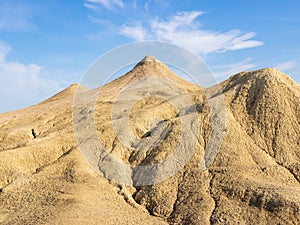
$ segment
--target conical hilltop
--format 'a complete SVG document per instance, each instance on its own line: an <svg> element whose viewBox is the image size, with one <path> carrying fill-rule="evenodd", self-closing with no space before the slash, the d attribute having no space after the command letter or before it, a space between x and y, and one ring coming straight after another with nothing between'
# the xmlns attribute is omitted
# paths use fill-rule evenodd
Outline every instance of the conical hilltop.
<svg viewBox="0 0 300 225"><path fill-rule="evenodd" d="M137 79L145 77L152 76L168 78L172 80L178 80L178 79L182 80L180 77L173 72L163 63L157 59L153 56L147 55L149 56L146 56L127 74L124 76L131 76L131 79Z"/></svg>
<svg viewBox="0 0 300 225"><path fill-rule="evenodd" d="M148 56L144 57L141 61L137 63L135 67L130 71L124 75L109 83L101 87L101 95L107 95L112 96L113 92L113 96L117 95L125 86L131 83L135 83L140 82L140 83L147 79L152 79L152 80L156 79L165 80L165 82L171 82L172 84L189 92L194 91L199 91L199 86L195 84L189 82L183 79L171 70L163 63L157 59L153 56Z"/></svg>
<svg viewBox="0 0 300 225"><path fill-rule="evenodd" d="M97 99L94 111L87 109L79 111L81 118L73 118L74 97L79 85L73 86L42 103L28 108L0 115L0 224L6 224L205 224L300 224L300 114L299 85L286 75L275 69L266 69L236 74L215 87L215 96L205 96L206 89L183 80L152 56L147 56L125 75L98 89L101 94ZM186 90L193 103L190 107L180 107L180 95L166 100L155 96L143 95L142 88L143 80L155 76L172 81L182 89ZM220 149L206 169L202 166L212 138L217 131L211 128L222 121L214 116L213 109L219 109L214 104L216 98L223 94L226 127L221 130L223 134ZM159 172L143 175L143 167L156 165L172 158L184 157L191 152L190 158L182 165L180 160L166 165L165 169L174 168L173 173L156 183L145 185L128 185L114 182L121 177L134 181L144 178L151 181L159 180L162 176ZM96 128L96 135L101 141L101 145L88 145L93 138L76 140L74 130L89 134L90 129L84 121L93 121ZM94 158L99 173L94 172L84 159L79 148L81 143L97 150ZM120 91L128 84L138 82L137 87L126 90L131 98L117 98ZM124 169L119 177L120 164L113 164L111 159L117 159ZM85 90L84 95L89 98L96 90ZM198 137L193 145L189 144L194 137ZM35 130L37 137L33 137L31 129ZM190 131L184 126L192 124ZM127 173L127 168L132 169L133 173ZM195 124L199 129L194 132Z"/></svg>

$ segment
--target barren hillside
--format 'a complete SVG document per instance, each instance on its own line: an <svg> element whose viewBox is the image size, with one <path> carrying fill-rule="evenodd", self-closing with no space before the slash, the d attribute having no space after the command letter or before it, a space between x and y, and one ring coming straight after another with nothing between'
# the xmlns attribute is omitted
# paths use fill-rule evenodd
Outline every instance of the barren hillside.
<svg viewBox="0 0 300 225"><path fill-rule="evenodd" d="M300 224L300 86L284 74L274 69L265 69L237 74L216 86L206 89L185 81L169 70L167 66L152 57L145 57L132 71L104 86L97 89L89 90L79 85L73 85L42 103L21 110L0 114L0 224L269 224ZM91 120L102 146L95 145L89 127ZM220 146L214 145L214 137L219 138ZM31 128L37 133L37 139L32 137ZM94 108L92 104L91 96L96 96ZM153 173L146 173L148 168L155 168Z"/></svg>

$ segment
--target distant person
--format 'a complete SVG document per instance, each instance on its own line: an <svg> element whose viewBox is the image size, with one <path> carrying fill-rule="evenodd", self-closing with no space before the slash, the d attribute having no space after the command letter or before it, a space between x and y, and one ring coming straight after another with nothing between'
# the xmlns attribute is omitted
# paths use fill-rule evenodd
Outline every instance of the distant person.
<svg viewBox="0 0 300 225"><path fill-rule="evenodd" d="M34 138L35 139L37 135L36 134L33 128L32 130L32 134Z"/></svg>

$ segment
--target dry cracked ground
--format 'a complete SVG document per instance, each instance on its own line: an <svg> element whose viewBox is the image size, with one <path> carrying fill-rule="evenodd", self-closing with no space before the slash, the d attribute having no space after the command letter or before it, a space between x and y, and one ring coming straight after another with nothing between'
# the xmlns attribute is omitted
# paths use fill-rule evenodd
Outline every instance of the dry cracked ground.
<svg viewBox="0 0 300 225"><path fill-rule="evenodd" d="M274 69L265 69L237 74L216 86L206 89L181 79L155 58L147 57L130 72L114 81L97 89L89 90L77 85L73 85L44 102L24 109L0 115L0 224L162 224L300 224L300 86L284 74ZM121 167L112 160L117 159L125 169L153 167L172 158L165 169L170 172L165 177L162 171L144 177L142 169L120 175ZM87 121L93 121L96 133L101 139L102 146L93 145L89 137L90 131ZM140 95L146 84L150 91L157 90L157 95ZM83 99L79 108L74 107L74 95ZM183 106L184 95L193 103L191 108ZM88 104L84 106L84 101L93 98L96 103L94 109ZM218 146L211 143L215 134L220 138ZM183 126L191 126L189 135L184 133ZM32 138L31 129L35 129L38 138ZM79 146L85 146L86 152L82 150ZM130 106L128 111L122 108ZM123 90L124 97L119 97ZM153 84L157 89L151 89ZM169 94L173 91L176 95Z"/></svg>

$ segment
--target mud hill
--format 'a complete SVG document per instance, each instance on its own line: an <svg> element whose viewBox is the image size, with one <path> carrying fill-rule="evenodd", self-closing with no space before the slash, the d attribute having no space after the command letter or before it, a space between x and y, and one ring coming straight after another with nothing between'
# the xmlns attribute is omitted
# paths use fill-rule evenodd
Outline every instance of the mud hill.
<svg viewBox="0 0 300 225"><path fill-rule="evenodd" d="M190 83L180 78L154 57L146 57L130 72L106 85L97 89L89 90L77 85L73 85L60 93L41 103L24 109L0 115L0 224L300 224L300 86L286 75L275 69L265 69L237 74L216 86L206 89ZM99 150L100 154L95 158L96 166L90 168L79 150L79 145L89 140L76 140L74 133L88 128L82 126L92 113L97 133L101 138L104 148L114 157L132 167L152 165L165 161L178 145L179 158L184 158L189 152L189 145L180 145L194 139L190 136L184 136L181 123L186 118L191 118L192 124L197 123L199 128L195 134L197 141L189 158L172 171L176 171L165 179L159 181L160 175L156 174L150 179L154 184L138 185L144 175L138 170L129 177L132 184L116 182L118 178L114 171L120 169L112 164L108 156ZM213 105L220 96L224 96L224 114L226 126L223 130L222 145L212 161L206 160L211 153L207 152L214 122ZM76 93L88 99L98 92L95 109L77 111L73 104ZM147 95L136 101L135 97L146 87L165 98ZM119 135L126 137L127 128L117 129L127 118L132 137L120 141ZM185 99L185 95L193 102L194 108L179 108ZM160 86L171 87L170 83L179 88L171 89L177 95L173 98L167 88L162 93ZM160 143L152 142L161 131L164 135ZM31 129L36 130L37 138L32 138ZM123 110L124 106L133 104L129 111ZM114 108L116 98L121 108ZM113 115L114 110L124 112ZM119 95L123 90L125 98ZM129 140L129 146L123 145ZM156 89L151 89L153 83Z"/></svg>

